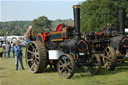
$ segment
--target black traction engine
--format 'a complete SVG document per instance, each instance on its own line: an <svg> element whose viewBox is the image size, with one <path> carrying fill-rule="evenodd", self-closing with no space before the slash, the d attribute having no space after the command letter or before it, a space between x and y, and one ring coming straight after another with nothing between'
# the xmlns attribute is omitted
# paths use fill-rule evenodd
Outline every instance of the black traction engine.
<svg viewBox="0 0 128 85"><path fill-rule="evenodd" d="M66 26L62 24L58 25L56 31L50 32L52 33L46 32L40 33L36 35L36 39L31 41L27 46L26 55L26 59L27 65L29 69L32 73L38 73L44 71L48 64L53 65L56 67L59 74L62 78L71 78L73 75L75 71L75 66L82 67L84 67L86 71L88 71L91 75L95 75L96 74L100 71L101 65L100 59L98 55L92 54L91 48L90 47L88 43L85 39L81 37L80 28L80 5L75 5L73 6L74 14L74 23L75 27Z"/></svg>
<svg viewBox="0 0 128 85"><path fill-rule="evenodd" d="M92 48L94 53L96 53L100 54L102 62L102 63L105 67L106 69L110 70L114 70L116 66L117 61L128 61L128 34L124 31L128 29L125 29L125 20L126 18L125 9L121 9L123 8L119 9L119 17L120 29L120 33L118 33L118 29L117 29L111 25L107 25L109 26L103 28L103 32L95 33L97 32L92 32L85 34L86 38L86 40L90 43L90 47Z"/></svg>

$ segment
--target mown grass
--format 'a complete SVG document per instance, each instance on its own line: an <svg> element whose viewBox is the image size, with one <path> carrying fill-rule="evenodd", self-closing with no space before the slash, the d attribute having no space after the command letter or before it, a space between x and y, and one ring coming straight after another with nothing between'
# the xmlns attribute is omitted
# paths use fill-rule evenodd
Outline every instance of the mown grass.
<svg viewBox="0 0 128 85"><path fill-rule="evenodd" d="M23 56L23 61L25 69L26 70L22 70L19 64L19 69L17 72L15 69L15 63L14 58L9 58L11 59L6 58L2 57L4 58L0 58L0 85L128 85L128 66L118 66L115 70L116 71L108 71L104 69L102 69L99 75L92 76L88 76L87 73L81 72L83 71L76 72L74 76L70 79L64 79L60 78L60 77L57 72L46 71L46 72L36 74L32 74L32 73L28 71L27 67L26 66L25 59ZM126 64L127 65L128 65L128 63Z"/></svg>

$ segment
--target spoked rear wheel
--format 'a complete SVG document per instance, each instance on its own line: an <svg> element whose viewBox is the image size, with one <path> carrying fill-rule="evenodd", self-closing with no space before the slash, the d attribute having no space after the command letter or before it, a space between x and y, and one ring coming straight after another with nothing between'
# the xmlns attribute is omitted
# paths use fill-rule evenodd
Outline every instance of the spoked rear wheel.
<svg viewBox="0 0 128 85"><path fill-rule="evenodd" d="M104 50L103 59L104 67L108 70L114 70L116 66L117 59L116 54L114 48L110 47L108 47Z"/></svg>
<svg viewBox="0 0 128 85"><path fill-rule="evenodd" d="M74 74L74 64L75 66L74 61L72 57L73 56L71 56L67 54L64 55L62 55L59 59L57 65L58 72L61 77L66 79L70 79Z"/></svg>
<svg viewBox="0 0 128 85"><path fill-rule="evenodd" d="M40 41L32 41L27 45L26 52L26 62L29 69L32 73L39 73L43 71L45 69L46 65L47 61L46 63L47 60L46 53L45 49Z"/></svg>
<svg viewBox="0 0 128 85"><path fill-rule="evenodd" d="M100 54L96 54L92 56L92 59L90 64L88 68L89 75L95 75L99 73L101 69L102 64L101 63Z"/></svg>

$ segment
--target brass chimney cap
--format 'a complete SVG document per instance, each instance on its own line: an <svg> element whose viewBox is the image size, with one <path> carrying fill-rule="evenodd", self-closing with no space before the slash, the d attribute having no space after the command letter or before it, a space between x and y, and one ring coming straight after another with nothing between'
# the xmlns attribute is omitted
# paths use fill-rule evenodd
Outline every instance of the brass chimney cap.
<svg viewBox="0 0 128 85"><path fill-rule="evenodd" d="M73 8L80 8L80 5L73 5L72 9Z"/></svg>

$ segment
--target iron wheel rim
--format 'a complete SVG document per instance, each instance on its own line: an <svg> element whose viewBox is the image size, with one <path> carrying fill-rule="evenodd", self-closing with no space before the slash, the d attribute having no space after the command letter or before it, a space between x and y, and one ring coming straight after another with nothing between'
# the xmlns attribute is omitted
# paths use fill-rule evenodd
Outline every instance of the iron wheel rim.
<svg viewBox="0 0 128 85"><path fill-rule="evenodd" d="M35 73L37 70L39 65L40 59L39 51L37 46L32 42L30 42L27 46L26 54L27 58L26 56L27 60L26 58L27 65L29 69L32 73Z"/></svg>
<svg viewBox="0 0 128 85"><path fill-rule="evenodd" d="M68 79L72 77L74 73L74 61L72 57L73 56L68 55L64 55L60 57L58 61L58 65L57 63L58 67L58 71L59 75L63 78Z"/></svg>

